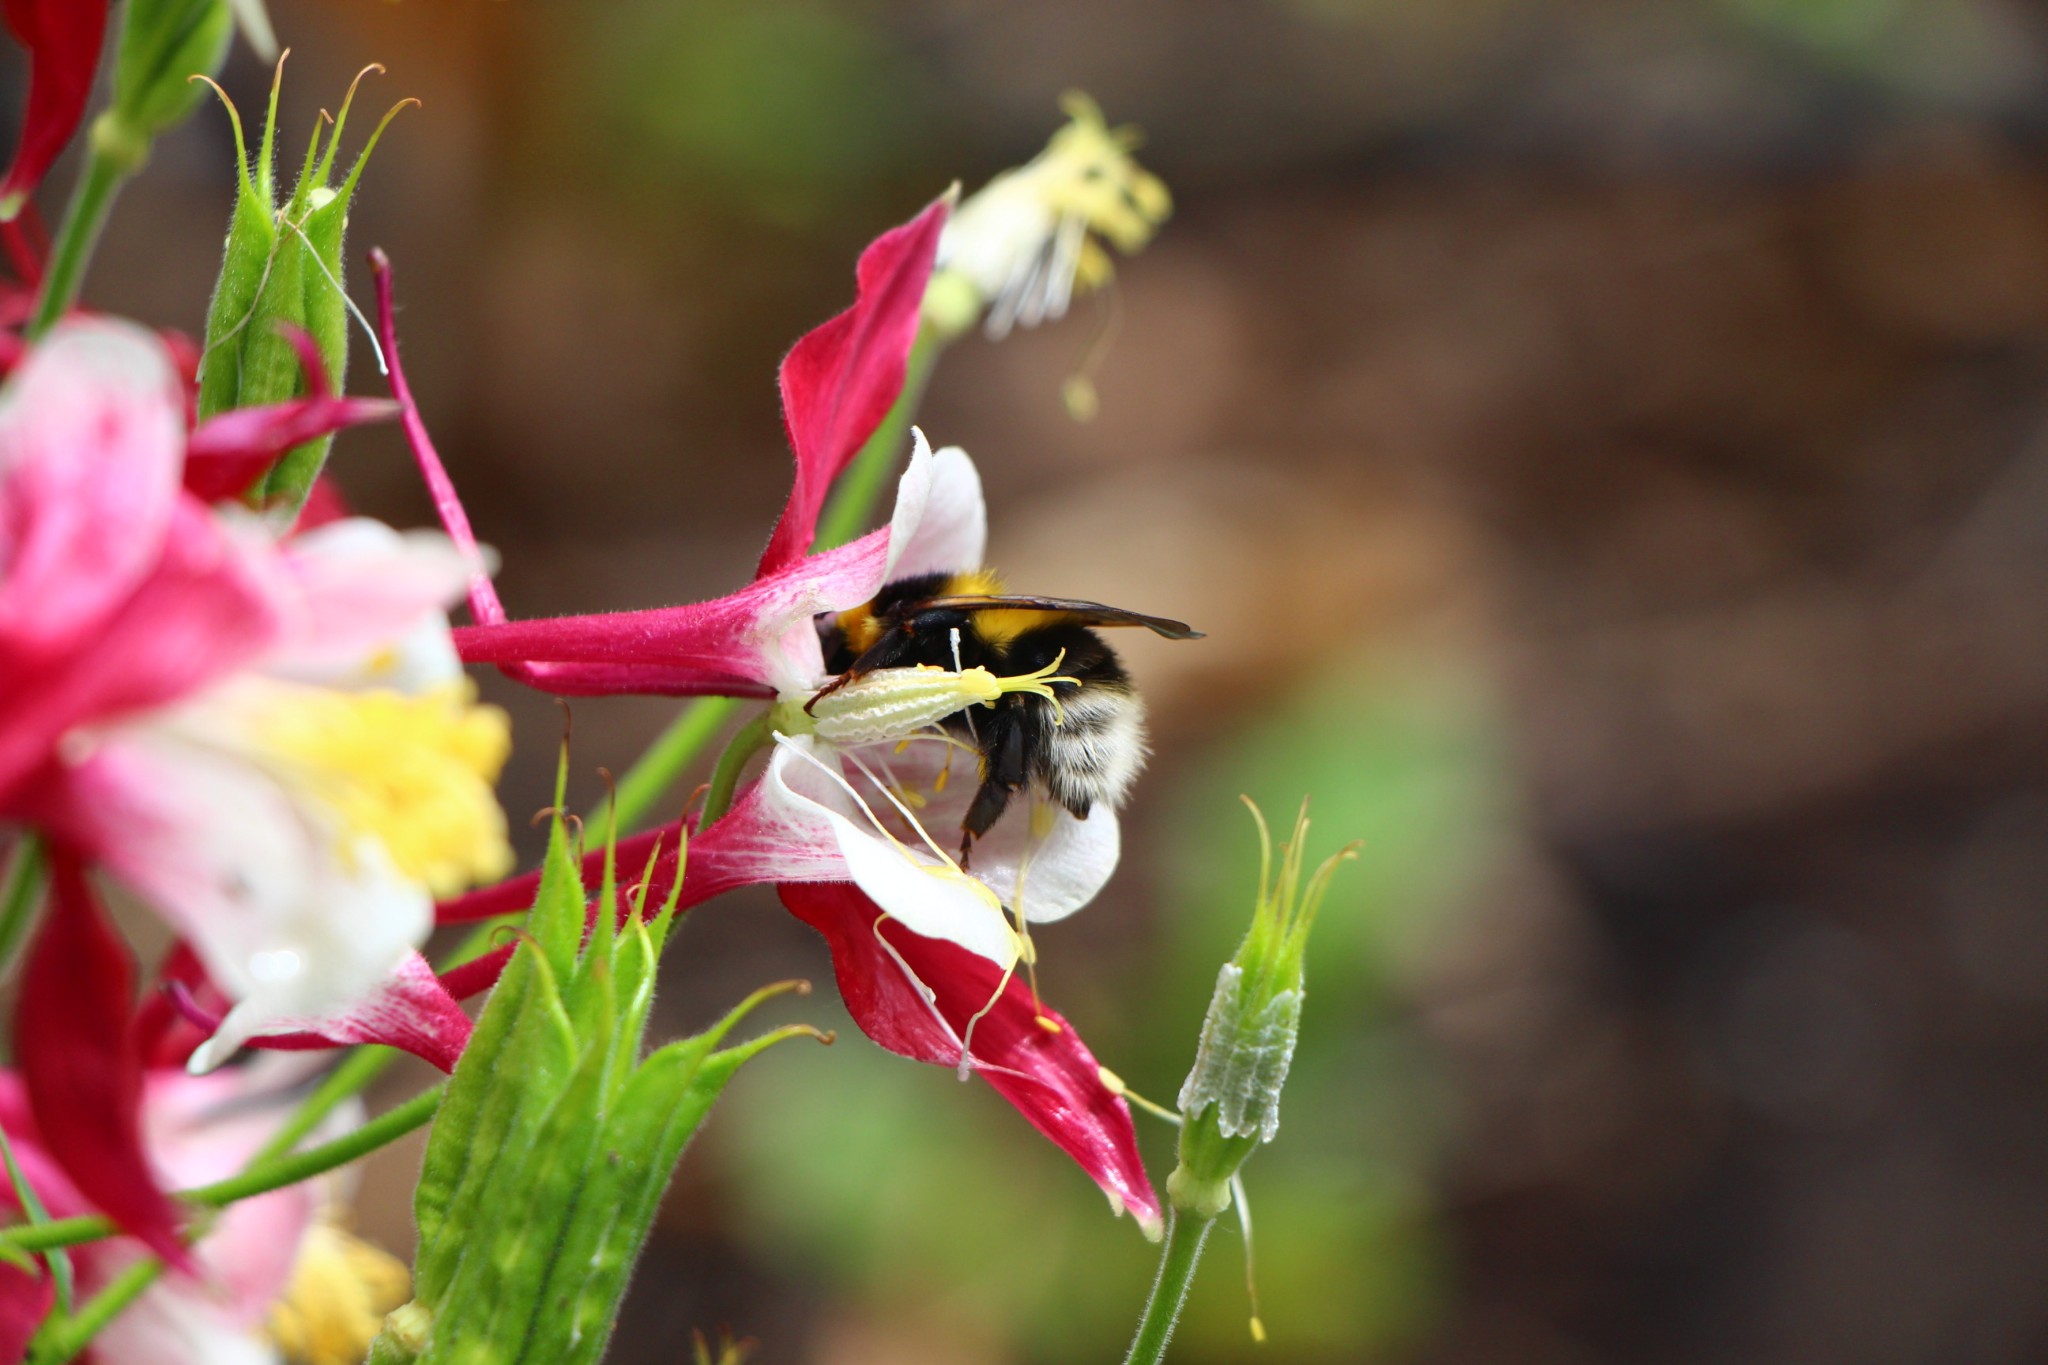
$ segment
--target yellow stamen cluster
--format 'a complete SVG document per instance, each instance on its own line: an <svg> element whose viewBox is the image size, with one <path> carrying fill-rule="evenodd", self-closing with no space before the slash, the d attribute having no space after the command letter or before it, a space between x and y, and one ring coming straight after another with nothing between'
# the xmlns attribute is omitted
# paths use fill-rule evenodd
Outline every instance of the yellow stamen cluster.
<svg viewBox="0 0 2048 1365"><path fill-rule="evenodd" d="M281 688L259 722L263 749L292 782L333 814L343 856L366 834L380 842L397 871L441 896L504 875L514 865L503 814L492 791L510 748L509 721L500 709L474 704L468 683L457 683L414 696L387 690L354 692L308 687Z"/></svg>
<svg viewBox="0 0 2048 1365"><path fill-rule="evenodd" d="M1171 212L1171 197L1163 181L1138 165L1132 154L1141 139L1135 128L1109 128L1098 106L1086 96L1072 91L1061 102L1070 119L1031 162L1001 174L959 206L948 225L939 250L939 266L923 302L927 322L949 337L965 330L987 308L992 337L1063 315L1074 292L1102 287L1114 273L1104 240L1126 255L1142 249Z"/></svg>
<svg viewBox="0 0 2048 1365"><path fill-rule="evenodd" d="M329 1218L316 1221L304 1236L285 1294L273 1308L267 1325L271 1338L290 1365L354 1365L363 1360L386 1315L405 1301L410 1291L410 1276L404 1263L350 1233Z"/></svg>
<svg viewBox="0 0 2048 1365"><path fill-rule="evenodd" d="M1060 103L1072 121L1055 133L1044 153L1018 174L1031 176L1044 203L1062 217L1077 216L1126 255L1142 249L1171 211L1171 195L1161 180L1138 165L1132 155L1142 139L1135 127L1109 128L1097 103L1081 92L1068 92ZM1083 250L1076 283L1089 289L1103 283L1112 271L1108 256L1091 240Z"/></svg>

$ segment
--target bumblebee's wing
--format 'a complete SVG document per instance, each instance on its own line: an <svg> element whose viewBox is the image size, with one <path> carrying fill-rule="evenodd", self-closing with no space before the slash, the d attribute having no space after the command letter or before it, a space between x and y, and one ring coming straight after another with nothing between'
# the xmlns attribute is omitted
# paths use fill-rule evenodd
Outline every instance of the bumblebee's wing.
<svg viewBox="0 0 2048 1365"><path fill-rule="evenodd" d="M919 609L932 608L966 610L1027 610L1060 613L1088 626L1147 628L1164 637L1178 640L1203 638L1203 634L1180 621L1147 615L1086 601L1006 594L944 597L926 599L918 604Z"/></svg>

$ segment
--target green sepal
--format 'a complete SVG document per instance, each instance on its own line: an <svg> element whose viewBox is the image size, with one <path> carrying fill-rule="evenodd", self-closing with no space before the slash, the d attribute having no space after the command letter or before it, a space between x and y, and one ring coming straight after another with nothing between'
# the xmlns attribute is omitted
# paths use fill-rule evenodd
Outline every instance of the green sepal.
<svg viewBox="0 0 2048 1365"><path fill-rule="evenodd" d="M705 1034L672 1043L652 1054L628 1079L606 1125L600 1159L594 1162L541 1300L544 1306L529 1342L529 1360L593 1365L602 1358L631 1272L651 1228L662 1195L682 1153L741 1064L768 1047L793 1037L817 1035L802 1026L780 1029L736 1047L713 1051L719 1039L763 999L790 987L785 984L756 993Z"/></svg>
<svg viewBox="0 0 2048 1365"><path fill-rule="evenodd" d="M444 1292L464 1248L463 1222L485 1203L499 1161L507 1160L507 1144L529 1136L576 1066L581 1049L558 983L575 970L575 950L583 918L583 899L576 861L560 819L553 826L540 885L525 935L492 994L451 1081L429 1145L415 1197L415 1216L420 1232L415 1295L432 1303ZM520 1084L503 1084L505 1076L521 1077Z"/></svg>
<svg viewBox="0 0 2048 1365"><path fill-rule="evenodd" d="M660 852L651 851L621 923L622 896L611 837L596 899L585 896L577 849L558 813L528 922L449 1085L414 1201L420 1235L413 1302L391 1316L369 1358L380 1365L510 1365L598 1361L674 1165L731 1076L750 1056L791 1036L820 1036L805 1025L789 1026L736 1046L722 1047L727 1036L761 1001L803 985L788 981L756 992L705 1033L661 1047L637 1065L660 953L679 904L680 876L659 906L650 908L647 893ZM556 810L561 811L564 777L558 774Z"/></svg>

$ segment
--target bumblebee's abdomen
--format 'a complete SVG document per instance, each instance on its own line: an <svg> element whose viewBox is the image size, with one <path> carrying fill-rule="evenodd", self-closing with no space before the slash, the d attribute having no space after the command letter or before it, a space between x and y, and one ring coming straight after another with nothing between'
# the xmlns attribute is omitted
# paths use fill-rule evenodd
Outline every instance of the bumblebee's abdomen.
<svg viewBox="0 0 2048 1365"><path fill-rule="evenodd" d="M1115 653L1095 632L1078 625L1053 625L1024 633L1006 643L1001 672L1022 673L1058 662L1058 674L1075 682L1054 684L1059 706L1038 696L1013 698L1028 708L1030 776L1044 791L1078 817L1085 817L1096 802L1119 806L1148 756L1143 705Z"/></svg>

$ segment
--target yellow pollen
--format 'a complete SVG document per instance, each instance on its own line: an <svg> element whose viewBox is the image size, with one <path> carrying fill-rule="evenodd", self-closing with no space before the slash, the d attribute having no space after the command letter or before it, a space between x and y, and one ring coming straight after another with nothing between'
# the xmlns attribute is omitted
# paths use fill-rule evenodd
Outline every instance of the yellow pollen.
<svg viewBox="0 0 2048 1365"><path fill-rule="evenodd" d="M1040 1014L1034 1016L1034 1022L1043 1031L1052 1035L1061 1035L1064 1031L1063 1027L1056 1021L1044 1015Z"/></svg>
<svg viewBox="0 0 2048 1365"><path fill-rule="evenodd" d="M472 703L470 685L463 681L413 697L386 689L357 692L281 685L259 724L262 744L288 778L333 814L343 857L363 834L378 839L400 874L426 885L437 896L504 875L514 865L503 816L492 790L510 749L509 722L502 710Z"/></svg>
<svg viewBox="0 0 2048 1365"><path fill-rule="evenodd" d="M1023 172L1037 180L1044 204L1060 215L1076 215L1127 255L1143 248L1171 211L1171 197L1163 182L1137 164L1132 155L1140 139L1134 128L1109 129L1099 107L1085 95L1072 91L1061 102L1072 121L1056 133L1034 166ZM1088 288L1099 284L1109 276L1109 258L1098 249L1090 260L1085 253L1078 282Z"/></svg>
<svg viewBox="0 0 2048 1365"><path fill-rule="evenodd" d="M363 1359L388 1314L406 1300L411 1286L406 1264L346 1231L329 1218L321 1217L304 1234L286 1292L271 1310L267 1331L290 1365L355 1365Z"/></svg>

